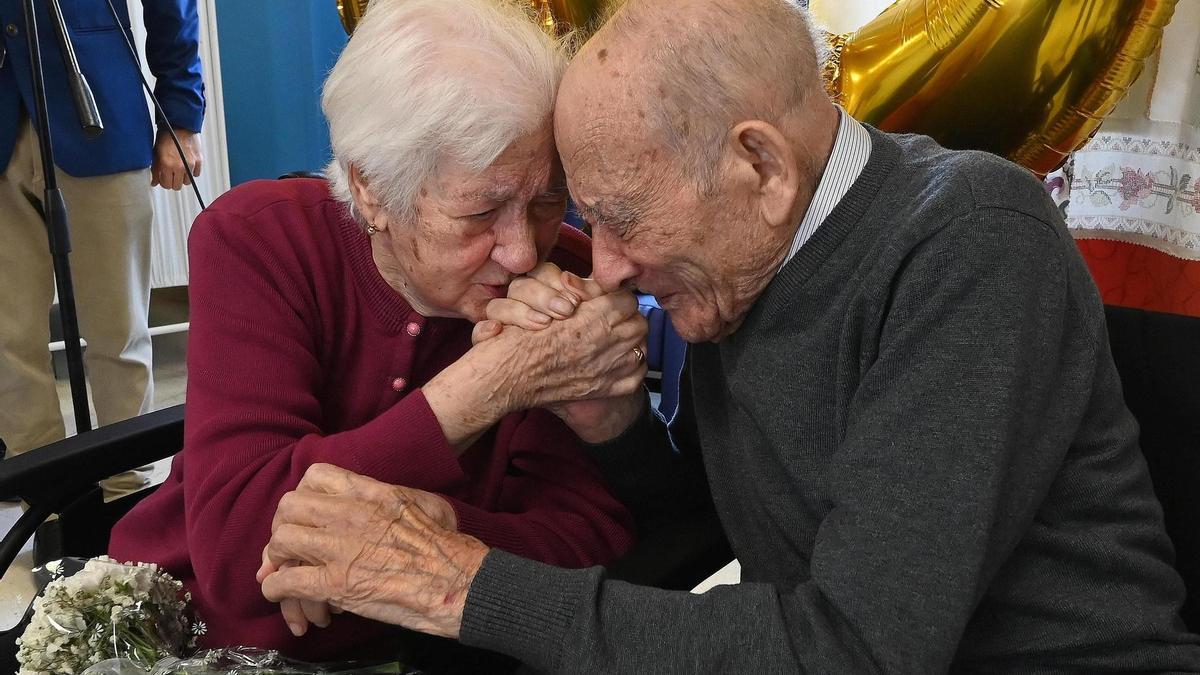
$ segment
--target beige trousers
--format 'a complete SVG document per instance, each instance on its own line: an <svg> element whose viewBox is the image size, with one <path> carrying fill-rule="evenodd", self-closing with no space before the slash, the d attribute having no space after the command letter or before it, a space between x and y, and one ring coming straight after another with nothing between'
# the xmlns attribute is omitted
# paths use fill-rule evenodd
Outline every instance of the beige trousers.
<svg viewBox="0 0 1200 675"><path fill-rule="evenodd" d="M86 341L85 366L99 425L114 423L150 411L152 402L152 350L148 324L150 282L151 206L149 169L98 177L76 178L58 170L57 177L67 206L72 248L70 258L81 334ZM56 290L46 231L39 212L44 193L38 142L27 118L23 123L10 164L0 177L0 435L12 456L63 438L65 431L50 360L48 315ZM146 483L146 472L125 474L105 482L106 492L123 492Z"/></svg>

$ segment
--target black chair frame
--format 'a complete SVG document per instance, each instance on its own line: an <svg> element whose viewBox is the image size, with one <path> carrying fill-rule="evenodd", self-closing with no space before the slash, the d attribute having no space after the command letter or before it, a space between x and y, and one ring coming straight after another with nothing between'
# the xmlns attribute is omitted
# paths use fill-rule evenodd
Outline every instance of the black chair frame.
<svg viewBox="0 0 1200 675"><path fill-rule="evenodd" d="M66 556L92 557L106 551L110 527L139 500L150 493L148 489L105 504L97 484L100 480L172 456L183 447L183 406L179 405L78 435L0 462L0 494L16 494L28 504L28 509L0 542L0 573L7 571L27 542L38 533L35 558L39 563ZM16 672L15 643L28 621L29 612L17 626L0 634L0 672ZM43 525L50 514L60 514L57 520Z"/></svg>

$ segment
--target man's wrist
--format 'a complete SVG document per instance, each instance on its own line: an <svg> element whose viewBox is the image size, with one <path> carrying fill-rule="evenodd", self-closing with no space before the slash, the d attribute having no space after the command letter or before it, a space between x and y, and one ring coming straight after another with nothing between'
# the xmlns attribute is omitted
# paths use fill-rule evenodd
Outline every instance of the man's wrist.
<svg viewBox="0 0 1200 675"><path fill-rule="evenodd" d="M605 416L601 422L586 428L571 428L582 441L590 445L600 445L616 439L625 433L638 419L649 404L644 388L636 394L614 401L612 414Z"/></svg>
<svg viewBox="0 0 1200 675"><path fill-rule="evenodd" d="M452 603L453 624L447 636L453 639L460 639L463 619L465 614L467 601L471 587L482 566L484 561L491 549L477 540L472 540L473 545L458 556L456 564L462 571Z"/></svg>
<svg viewBox="0 0 1200 675"><path fill-rule="evenodd" d="M156 140L170 139L171 135L170 131L174 131L175 136L181 141L189 140L200 133L183 127L160 125L156 132Z"/></svg>

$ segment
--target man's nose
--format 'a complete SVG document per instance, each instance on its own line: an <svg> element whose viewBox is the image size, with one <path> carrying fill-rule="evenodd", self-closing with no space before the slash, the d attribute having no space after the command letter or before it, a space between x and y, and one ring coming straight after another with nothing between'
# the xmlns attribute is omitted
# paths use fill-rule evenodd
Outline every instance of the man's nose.
<svg viewBox="0 0 1200 675"><path fill-rule="evenodd" d="M640 268L628 258L623 249L623 243L613 235L607 233L598 227L593 242L593 267L592 276L606 293L613 292L625 286L640 274Z"/></svg>

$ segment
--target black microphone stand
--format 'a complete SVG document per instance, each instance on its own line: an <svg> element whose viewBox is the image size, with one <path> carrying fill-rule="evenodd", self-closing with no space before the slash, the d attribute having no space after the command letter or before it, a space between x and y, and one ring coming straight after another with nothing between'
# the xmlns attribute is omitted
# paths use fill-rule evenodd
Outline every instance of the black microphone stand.
<svg viewBox="0 0 1200 675"><path fill-rule="evenodd" d="M48 9L65 69L66 80L69 88L80 125L86 138L90 140L99 137L105 129L91 89L80 68L61 8L57 0L46 0Z"/></svg>
<svg viewBox="0 0 1200 675"><path fill-rule="evenodd" d="M36 120L35 126L39 142L45 187L42 213L47 231L55 275L76 427L78 433L91 430L91 421L82 356L82 351L69 258L71 249L69 223L64 199L58 185L56 176L36 14L33 0L23 0L23 6ZM58 35L60 42L68 68L72 75L80 72L64 25ZM46 0L51 16L61 23L62 15L57 0ZM78 106L81 97L76 93L75 99ZM99 123L99 116L97 112L93 121Z"/></svg>

